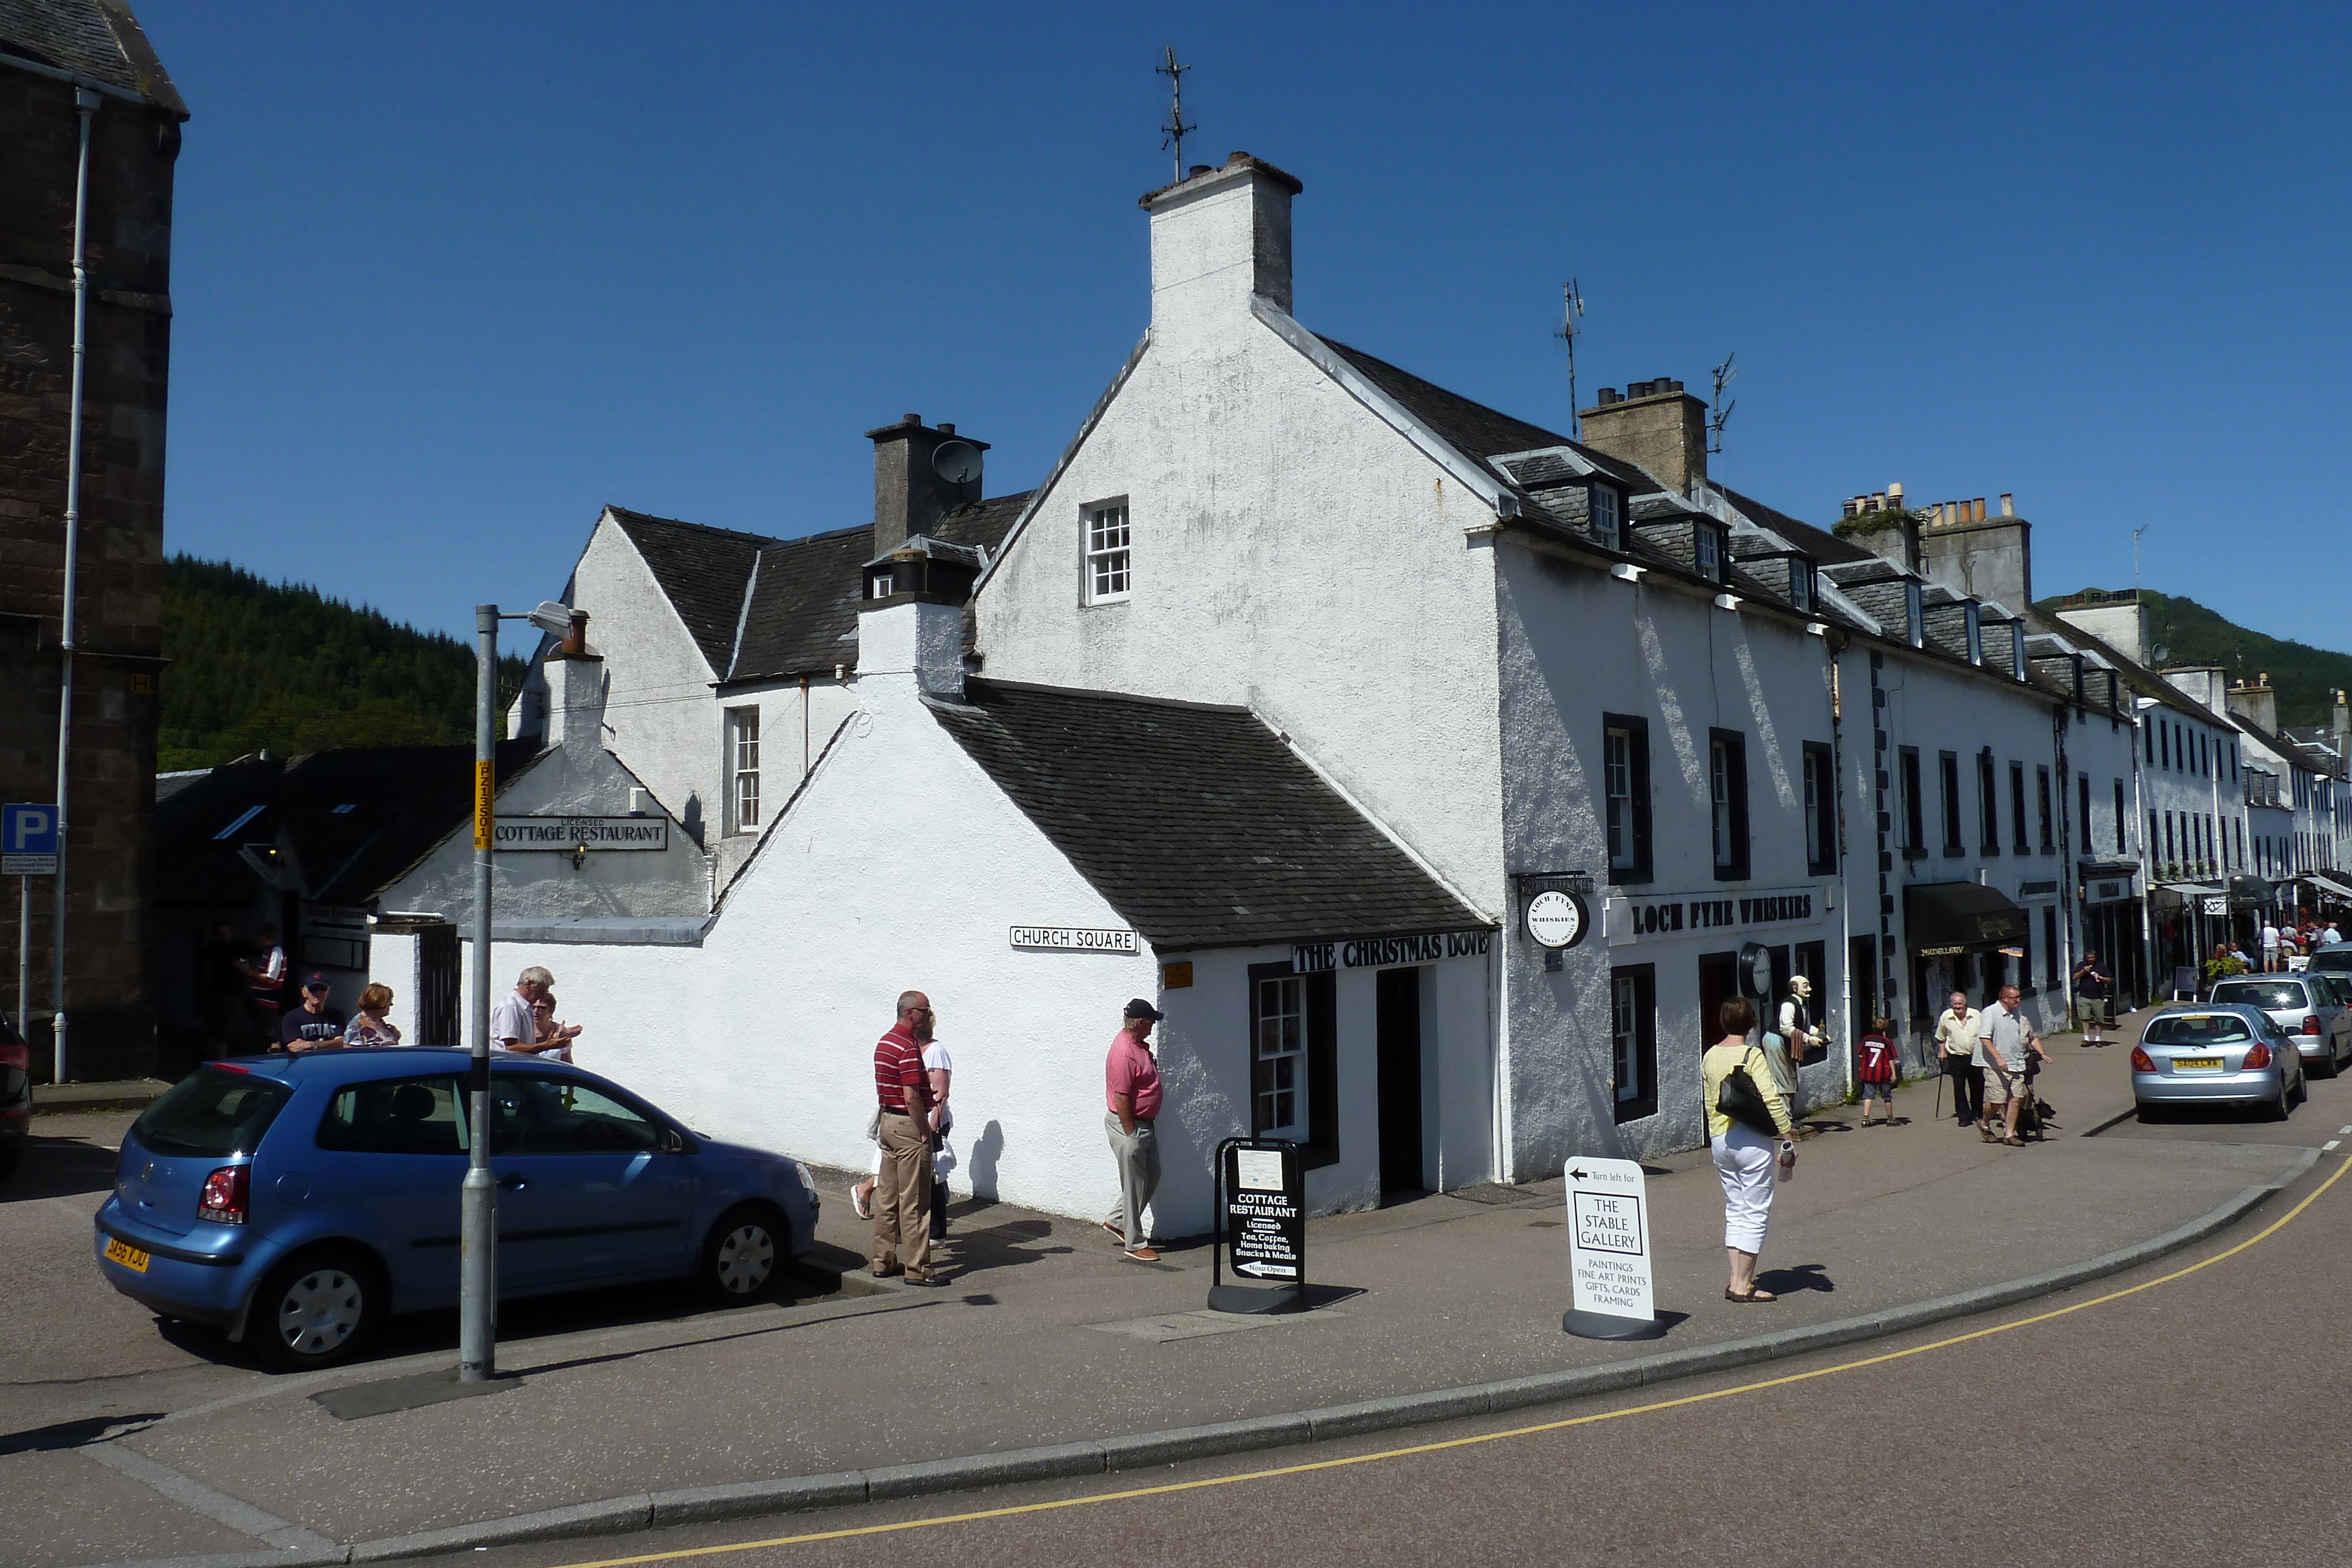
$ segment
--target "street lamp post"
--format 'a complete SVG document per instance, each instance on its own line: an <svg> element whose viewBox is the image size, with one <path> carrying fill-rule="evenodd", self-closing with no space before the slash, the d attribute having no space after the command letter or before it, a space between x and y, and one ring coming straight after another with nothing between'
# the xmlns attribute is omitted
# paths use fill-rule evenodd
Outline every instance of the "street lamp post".
<svg viewBox="0 0 2352 1568"><path fill-rule="evenodd" d="M469 1162L461 1190L460 1381L483 1382L495 1375L496 1270L496 1185L488 1162L490 1136L489 1086L492 918L498 692L498 629L500 619L527 620L550 635L564 635L572 622L570 607L549 600L527 613L502 615L495 604L477 605L478 658L474 809L474 925L471 1059L468 1085Z"/></svg>

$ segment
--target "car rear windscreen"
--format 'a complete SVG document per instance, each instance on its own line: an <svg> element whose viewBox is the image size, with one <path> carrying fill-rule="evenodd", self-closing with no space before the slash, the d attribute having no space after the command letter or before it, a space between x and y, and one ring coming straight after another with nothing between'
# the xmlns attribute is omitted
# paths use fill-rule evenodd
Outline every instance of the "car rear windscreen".
<svg viewBox="0 0 2352 1568"><path fill-rule="evenodd" d="M139 1119L132 1129L140 1144L153 1153L169 1155L219 1156L253 1151L293 1092L275 1079L208 1068L189 1076L155 1102Z"/></svg>
<svg viewBox="0 0 2352 1568"><path fill-rule="evenodd" d="M2336 971L2352 971L2352 947L2320 950L2310 955L2309 968Z"/></svg>
<svg viewBox="0 0 2352 1568"><path fill-rule="evenodd" d="M2143 1037L2143 1043L2167 1045L2204 1045L2246 1041L2252 1037L2246 1020L2231 1014L2162 1016L2149 1021Z"/></svg>
<svg viewBox="0 0 2352 1568"><path fill-rule="evenodd" d="M2217 985L2210 999L2215 1002L2226 1002L2256 1007L2268 1010L2284 1010L2307 1008L2309 1002L2301 986L2292 981L2231 981Z"/></svg>

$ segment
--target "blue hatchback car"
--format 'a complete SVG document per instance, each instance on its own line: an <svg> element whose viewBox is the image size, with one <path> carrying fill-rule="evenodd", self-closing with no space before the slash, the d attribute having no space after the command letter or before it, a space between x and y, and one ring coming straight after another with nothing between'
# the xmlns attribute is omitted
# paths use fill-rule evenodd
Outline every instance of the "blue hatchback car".
<svg viewBox="0 0 2352 1568"><path fill-rule="evenodd" d="M398 1048L252 1057L205 1065L151 1105L123 1140L114 1191L95 1217L98 1265L113 1288L166 1316L218 1323L283 1368L320 1368L353 1356L388 1314L453 1306L458 1299L459 1193L469 1158L466 1051ZM490 1166L497 1176L499 1294L504 1300L641 1281L688 1278L721 1303L756 1301L775 1284L780 1266L812 1250L820 1203L808 1168L782 1155L705 1139L605 1079L567 1064L499 1052L492 1060Z"/></svg>

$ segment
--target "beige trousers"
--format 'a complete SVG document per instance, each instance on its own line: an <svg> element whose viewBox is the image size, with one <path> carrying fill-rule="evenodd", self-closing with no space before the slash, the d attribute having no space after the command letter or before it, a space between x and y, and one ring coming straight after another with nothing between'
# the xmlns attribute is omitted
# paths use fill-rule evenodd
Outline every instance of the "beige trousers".
<svg viewBox="0 0 2352 1568"><path fill-rule="evenodd" d="M879 1117L878 1138L883 1158L872 1197L874 1218L872 1266L879 1273L902 1263L907 1276L918 1279L927 1276L930 1268L929 1209L932 1178L929 1144L923 1125L904 1113L885 1110Z"/></svg>

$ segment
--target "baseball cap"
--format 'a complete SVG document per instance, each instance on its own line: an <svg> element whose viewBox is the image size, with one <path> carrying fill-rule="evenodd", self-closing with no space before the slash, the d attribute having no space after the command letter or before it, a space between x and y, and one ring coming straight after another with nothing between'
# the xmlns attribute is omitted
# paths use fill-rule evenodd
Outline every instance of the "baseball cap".
<svg viewBox="0 0 2352 1568"><path fill-rule="evenodd" d="M1139 998L1129 1000L1124 1010L1124 1016L1129 1019L1161 1019L1165 1016L1147 1000Z"/></svg>
<svg viewBox="0 0 2352 1568"><path fill-rule="evenodd" d="M331 981L323 972L313 972L304 980L302 988L305 990L331 988Z"/></svg>

